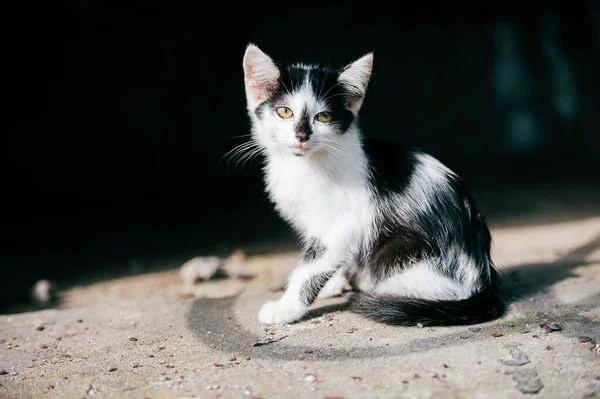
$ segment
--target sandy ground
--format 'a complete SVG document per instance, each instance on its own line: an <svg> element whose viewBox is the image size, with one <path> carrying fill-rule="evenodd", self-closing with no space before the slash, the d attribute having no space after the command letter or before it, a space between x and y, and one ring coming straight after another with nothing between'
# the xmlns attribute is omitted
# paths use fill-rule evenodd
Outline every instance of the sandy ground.
<svg viewBox="0 0 600 399"><path fill-rule="evenodd" d="M493 229L495 262L501 271L511 307L502 319L476 326L407 328L386 326L368 321L346 310L344 297L318 300L308 317L294 325L260 326L256 316L263 301L278 297L298 254L294 252L256 256L226 262L225 269L230 277L186 287L181 283L177 270L140 275L72 288L61 293L60 306L55 309L0 316L0 398L374 398L516 398L536 396L547 398L600 398L600 354L595 354L585 336L600 342L600 217L553 224ZM540 323L556 322L555 331L541 328Z"/></svg>

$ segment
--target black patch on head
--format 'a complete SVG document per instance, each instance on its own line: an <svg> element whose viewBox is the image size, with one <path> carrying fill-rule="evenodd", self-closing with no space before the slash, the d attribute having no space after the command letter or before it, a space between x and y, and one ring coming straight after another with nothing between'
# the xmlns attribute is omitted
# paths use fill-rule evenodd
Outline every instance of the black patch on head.
<svg viewBox="0 0 600 399"><path fill-rule="evenodd" d="M332 116L329 124L333 125L340 134L345 133L348 129L354 120L354 115L346 106L350 97L350 93L337 80L339 73L340 72L324 68L316 67L307 68L298 66L291 66L287 67L279 67L280 71L279 85L275 91L271 93L268 99L263 102L256 108L255 113L259 119L263 117L265 111L269 108L274 112L275 106L287 93L291 93L303 87L307 80L316 98L325 104ZM308 119L309 127L313 122L309 115Z"/></svg>
<svg viewBox="0 0 600 399"><path fill-rule="evenodd" d="M306 263L313 262L318 259L323 255L326 250L326 247L322 245L319 239L315 238L310 238L307 242L303 251L303 261Z"/></svg>
<svg viewBox="0 0 600 399"><path fill-rule="evenodd" d="M348 110L347 105L350 98L350 93L337 80L339 72L321 68L316 68L311 70L309 79L313 92L318 100L326 105L331 113L332 119L328 123L334 125L340 133L345 133L348 129L354 120L354 114Z"/></svg>
<svg viewBox="0 0 600 399"><path fill-rule="evenodd" d="M476 267L481 268L483 278L489 275L492 264L489 251L491 239L488 228L463 182L456 176L448 175L445 181L415 181L424 178L415 174L416 168L423 168L416 156L416 152L386 142L369 140L363 146L369 159L370 175L370 183L377 196L380 210L379 219L375 226L375 238L369 250L360 254L360 261L370 269L372 277L378 280L395 273L414 262L425 258L434 257L441 259L443 263L439 265L439 272L460 282L460 276L456 273L458 269L457 248L461 249L474 260ZM410 185L412 181L419 185L428 186L431 195L423 205L421 196L412 195ZM404 200L390 209L385 208L393 195L401 194Z"/></svg>
<svg viewBox="0 0 600 399"><path fill-rule="evenodd" d="M255 112L255 114L259 119L263 119L262 118L266 109L271 103L268 101L264 101L257 106L254 112Z"/></svg>
<svg viewBox="0 0 600 399"><path fill-rule="evenodd" d="M329 280L335 273L339 266L334 270L317 274L311 277L304 284L301 289L300 294L300 299L302 303L306 306L310 306L314 302L318 295L321 290Z"/></svg>
<svg viewBox="0 0 600 399"><path fill-rule="evenodd" d="M295 135L299 142L303 142L308 141L312 133L311 119L306 106L305 106L302 111L294 127Z"/></svg>

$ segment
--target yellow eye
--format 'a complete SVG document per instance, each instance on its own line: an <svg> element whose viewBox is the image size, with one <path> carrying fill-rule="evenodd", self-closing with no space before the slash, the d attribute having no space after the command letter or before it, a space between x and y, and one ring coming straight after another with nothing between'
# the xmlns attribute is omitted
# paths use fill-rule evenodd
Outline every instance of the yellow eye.
<svg viewBox="0 0 600 399"><path fill-rule="evenodd" d="M329 112L322 112L318 114L317 114L315 118L318 121L324 123L329 122L331 119L331 113Z"/></svg>
<svg viewBox="0 0 600 399"><path fill-rule="evenodd" d="M293 114L292 110L287 107L282 107L277 107L276 110L277 113L281 118L286 119L290 118L294 115Z"/></svg>

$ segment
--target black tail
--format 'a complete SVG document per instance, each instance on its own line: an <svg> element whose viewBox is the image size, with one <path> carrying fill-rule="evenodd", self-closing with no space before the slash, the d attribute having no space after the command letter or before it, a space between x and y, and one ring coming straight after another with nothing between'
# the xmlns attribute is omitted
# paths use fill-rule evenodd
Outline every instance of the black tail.
<svg viewBox="0 0 600 399"><path fill-rule="evenodd" d="M475 295L465 300L453 301L439 301L410 298L389 294L381 294L361 292L353 296L351 300L351 310L376 321L393 325L403 325L407 326L419 324L426 325L450 325L473 324L488 321L501 316L504 311L505 306L499 294L498 288L495 284L488 286Z"/></svg>

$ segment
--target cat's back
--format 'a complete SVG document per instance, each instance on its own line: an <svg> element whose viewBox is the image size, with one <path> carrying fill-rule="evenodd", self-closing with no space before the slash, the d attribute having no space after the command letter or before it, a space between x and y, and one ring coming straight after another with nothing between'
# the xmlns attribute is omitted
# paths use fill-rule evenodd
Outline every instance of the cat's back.
<svg viewBox="0 0 600 399"><path fill-rule="evenodd" d="M420 152L413 148L400 145L384 139L365 139L363 142L363 149L368 160L370 176L370 181L374 188L382 194L387 191L401 191L409 183L411 176L417 168L419 163L418 158Z"/></svg>

